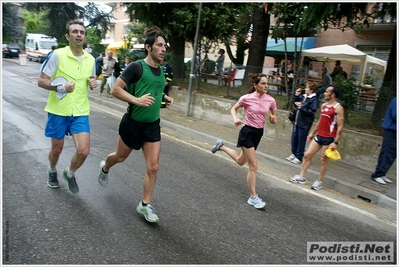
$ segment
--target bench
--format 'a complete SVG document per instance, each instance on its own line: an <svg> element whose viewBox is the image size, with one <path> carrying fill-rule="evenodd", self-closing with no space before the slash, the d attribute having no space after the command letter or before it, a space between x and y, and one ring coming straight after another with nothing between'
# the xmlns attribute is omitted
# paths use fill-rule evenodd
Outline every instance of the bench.
<svg viewBox="0 0 399 267"><path fill-rule="evenodd" d="M359 109L361 110L365 110L367 105L368 100L369 101L373 102L377 101L378 97L378 94L375 92L367 92L363 93L360 93L357 98L357 105L359 105Z"/></svg>
<svg viewBox="0 0 399 267"><path fill-rule="evenodd" d="M284 90L282 89L286 86L285 85L281 83L269 82L268 81L268 85L275 86L277 87L277 95L282 95L282 94Z"/></svg>

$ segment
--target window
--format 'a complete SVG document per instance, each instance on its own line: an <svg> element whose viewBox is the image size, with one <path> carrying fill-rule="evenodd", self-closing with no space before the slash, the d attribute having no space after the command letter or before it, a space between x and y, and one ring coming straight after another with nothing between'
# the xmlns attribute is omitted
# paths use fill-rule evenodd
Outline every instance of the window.
<svg viewBox="0 0 399 267"><path fill-rule="evenodd" d="M125 37L128 33L129 29L128 24L124 24L123 27L123 34Z"/></svg>

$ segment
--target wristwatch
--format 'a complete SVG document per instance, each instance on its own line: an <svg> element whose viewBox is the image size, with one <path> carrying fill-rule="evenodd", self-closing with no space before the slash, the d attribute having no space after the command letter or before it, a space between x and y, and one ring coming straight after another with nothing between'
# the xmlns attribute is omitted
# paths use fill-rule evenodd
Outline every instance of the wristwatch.
<svg viewBox="0 0 399 267"><path fill-rule="evenodd" d="M338 141L334 141L334 144L339 145L340 143Z"/></svg>

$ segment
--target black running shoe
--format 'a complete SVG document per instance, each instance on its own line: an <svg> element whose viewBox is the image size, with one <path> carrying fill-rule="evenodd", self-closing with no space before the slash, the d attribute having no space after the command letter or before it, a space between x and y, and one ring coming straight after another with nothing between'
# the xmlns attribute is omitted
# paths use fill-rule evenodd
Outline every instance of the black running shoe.
<svg viewBox="0 0 399 267"><path fill-rule="evenodd" d="M75 195L79 193L79 188L77 183L76 180L75 176L74 176L70 178L67 175L69 169L70 168L66 167L63 173L63 177L66 182L67 180L68 186L68 191L73 195Z"/></svg>
<svg viewBox="0 0 399 267"><path fill-rule="evenodd" d="M48 171L48 178L47 185L51 188L55 189L59 188L59 183L57 177L57 172L52 172Z"/></svg>

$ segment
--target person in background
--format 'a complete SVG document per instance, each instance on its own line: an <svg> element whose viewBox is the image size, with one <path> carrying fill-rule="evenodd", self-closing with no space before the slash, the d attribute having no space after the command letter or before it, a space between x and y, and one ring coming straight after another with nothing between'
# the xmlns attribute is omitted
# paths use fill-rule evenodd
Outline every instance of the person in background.
<svg viewBox="0 0 399 267"><path fill-rule="evenodd" d="M124 63L121 68L123 72L125 70L127 66L131 63L130 58L129 56L126 56L124 60Z"/></svg>
<svg viewBox="0 0 399 267"><path fill-rule="evenodd" d="M90 104L88 97L88 87L97 88L97 83L95 77L95 60L92 55L83 50L83 45L86 40L86 29L83 22L75 20L67 23L65 36L70 45L55 50L45 61L41 67L41 72L38 81L38 86L50 91L45 109L48 113L48 118L45 130L45 136L51 138L51 147L49 155L48 181L47 184L50 188L59 188L56 166L64 146L64 139L66 135L72 135L76 149L69 166L64 169L63 178L68 182L68 191L73 195L79 194L79 187L76 181L75 173L84 163L89 153L90 147L90 126L89 122ZM51 81L60 76L63 77L68 81L63 84L54 85Z"/></svg>
<svg viewBox="0 0 399 267"><path fill-rule="evenodd" d="M305 184L307 178L305 178L307 171L311 164L313 156L321 149L321 167L319 175L317 179L310 188L316 190L320 190L322 186L322 181L328 169L329 162L328 157L324 155L325 150L330 147L334 150L336 149L342 134L344 125L344 108L337 101L339 94L339 88L335 85L333 85L328 87L324 94L324 98L327 102L322 105L320 118L310 134L306 138L310 143L308 148L305 153L303 160L301 171L299 175L295 175L289 179L293 183Z"/></svg>
<svg viewBox="0 0 399 267"><path fill-rule="evenodd" d="M387 172L391 167L395 160L397 155L397 109L396 96L390 102L386 111L383 121L382 125L383 131L383 136L381 148L378 159L378 162L375 171L371 176L372 180L378 183L382 184L391 183L392 181L386 177Z"/></svg>
<svg viewBox="0 0 399 267"><path fill-rule="evenodd" d="M276 112L277 108L275 99L268 94L268 83L267 75L261 73L257 74L250 73L249 76L253 86L249 89L248 94L243 95L231 109L233 120L236 127L244 123L237 115L237 110L244 107L245 119L245 125L241 129L238 137L237 146L242 148L240 153L233 149L226 147L221 139L218 139L212 149L212 153L219 151L223 151L232 158L235 162L241 166L248 162L247 183L250 195L247 201L248 204L258 209L262 209L267 203L261 199L256 192L256 178L258 163L256 151L264 132L264 126L270 110L271 114L269 118L270 123L275 124L277 121Z"/></svg>
<svg viewBox="0 0 399 267"><path fill-rule="evenodd" d="M220 54L216 61L217 67L217 71L216 75L221 76L223 75L224 64L225 58L225 50L220 48L219 53ZM218 84L219 86L222 80L222 77L218 77Z"/></svg>
<svg viewBox="0 0 399 267"><path fill-rule="evenodd" d="M162 65L164 71L165 79L165 85L163 93L164 94L162 100L161 104L161 108L165 108L166 106L165 94L166 95L168 95L170 83L172 82L173 76L172 67L168 64L166 59L164 58L161 62L160 64Z"/></svg>
<svg viewBox="0 0 399 267"><path fill-rule="evenodd" d="M139 203L136 209L138 213L144 216L147 221L154 223L160 220L151 204L151 197L156 184L157 175L159 168L159 161L161 146L160 119L160 108L165 82L165 78L162 67L160 63L163 59L166 52L167 42L164 33L156 26L146 29L146 38L145 43L146 58L129 64L125 70L116 81L112 89L113 96L129 104L128 110L122 117L119 127L119 134L116 151L109 154L105 161L101 161L98 179L101 186L107 186L110 168L116 164L125 161L132 151L141 149L146 163L146 168L143 183L143 192L142 199ZM169 106L173 104L174 99L166 95L165 98Z"/></svg>
<svg viewBox="0 0 399 267"><path fill-rule="evenodd" d="M326 90L328 86L332 85L332 79L330 75L328 73L328 68L324 66L322 68L322 82L319 86L317 91L317 95L321 98Z"/></svg>
<svg viewBox="0 0 399 267"><path fill-rule="evenodd" d="M344 71L341 65L341 61L340 60L336 60L335 66L332 73L330 75L334 81L336 79L334 78L338 75L343 75L344 73Z"/></svg>
<svg viewBox="0 0 399 267"><path fill-rule="evenodd" d="M291 148L292 154L285 159L295 164L301 164L304 153L306 144L307 136L315 118L315 114L319 106L319 100L316 94L318 84L313 82L307 82L305 89L305 94L302 94L302 88L297 88L295 94L294 99L294 103L297 108L297 114L294 122L293 123L293 129L291 139Z"/></svg>
<svg viewBox="0 0 399 267"><path fill-rule="evenodd" d="M203 73L206 75L203 75L204 82L207 82L207 76L206 74L208 74L210 69L210 61L207 54L206 54L203 61L203 66L202 73Z"/></svg>
<svg viewBox="0 0 399 267"><path fill-rule="evenodd" d="M96 78L97 80L102 72L103 58L104 56L105 58L105 52L101 52L103 53L100 53L99 57L97 57L95 61L96 74Z"/></svg>
<svg viewBox="0 0 399 267"><path fill-rule="evenodd" d="M92 53L92 49L90 45L88 44L86 48L85 47L85 51L89 53L90 55Z"/></svg>
<svg viewBox="0 0 399 267"><path fill-rule="evenodd" d="M119 56L116 58L118 59L115 64L114 67L113 76L116 78L118 78L121 73L121 57Z"/></svg>
<svg viewBox="0 0 399 267"><path fill-rule="evenodd" d="M314 71L313 68L313 64L311 61L309 64L308 78L318 78L319 75L318 72Z"/></svg>
<svg viewBox="0 0 399 267"><path fill-rule="evenodd" d="M99 95L101 96L104 89L104 86L107 86L107 95L110 99L112 97L110 91L111 89L108 84L107 78L109 78L113 73L115 67L116 61L112 56L113 56L113 52L112 51L108 51L108 57L104 58L106 57L103 58L102 73L102 80L101 84L100 91Z"/></svg>

